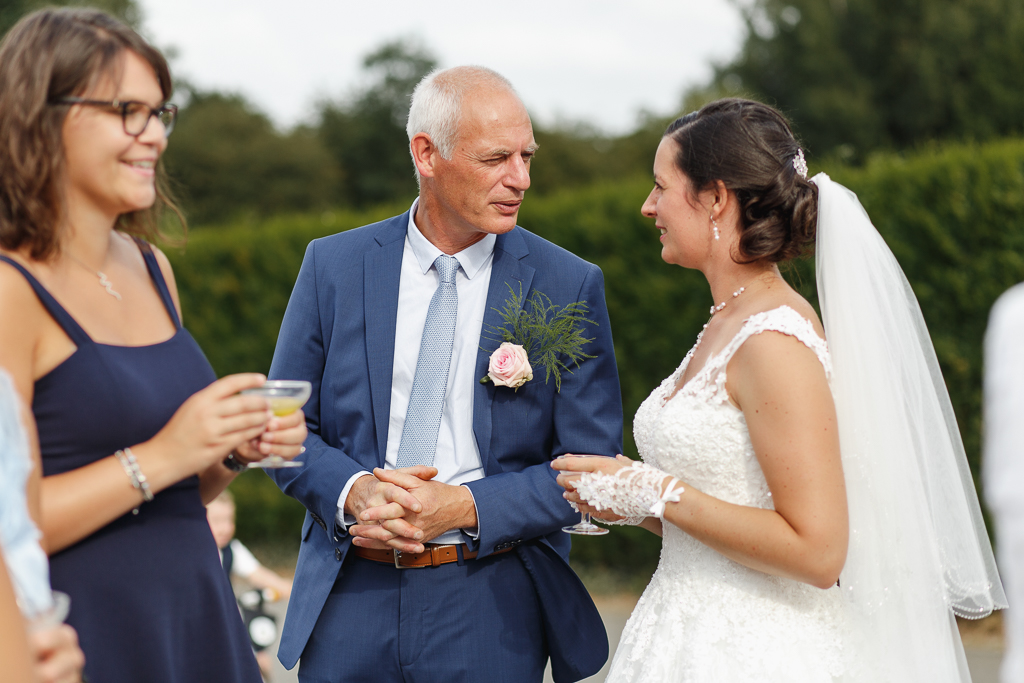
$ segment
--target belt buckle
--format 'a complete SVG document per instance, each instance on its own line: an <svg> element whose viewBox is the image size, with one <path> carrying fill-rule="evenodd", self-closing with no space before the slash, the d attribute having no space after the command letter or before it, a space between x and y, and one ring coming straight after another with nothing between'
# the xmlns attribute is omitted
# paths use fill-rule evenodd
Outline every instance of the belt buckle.
<svg viewBox="0 0 1024 683"><path fill-rule="evenodd" d="M399 559L402 554L402 552L396 549L393 549L393 559L395 568L399 569L422 568L427 565L420 566L418 567L414 565L401 565Z"/></svg>

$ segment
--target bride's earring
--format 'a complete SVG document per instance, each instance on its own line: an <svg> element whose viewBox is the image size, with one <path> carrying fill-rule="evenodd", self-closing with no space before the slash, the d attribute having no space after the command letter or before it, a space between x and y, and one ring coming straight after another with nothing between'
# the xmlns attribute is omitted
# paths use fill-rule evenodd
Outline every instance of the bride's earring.
<svg viewBox="0 0 1024 683"><path fill-rule="evenodd" d="M720 234L719 229L715 220L711 215L711 220L713 228L713 235L715 240L720 240Z"/></svg>

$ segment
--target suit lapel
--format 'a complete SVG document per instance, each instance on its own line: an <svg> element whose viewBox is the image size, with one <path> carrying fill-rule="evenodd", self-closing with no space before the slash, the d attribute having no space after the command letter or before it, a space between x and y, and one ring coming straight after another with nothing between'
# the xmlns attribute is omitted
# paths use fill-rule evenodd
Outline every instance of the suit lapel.
<svg viewBox="0 0 1024 683"><path fill-rule="evenodd" d="M524 298L529 296L535 269L520 261L530 252L521 234L521 229L517 227L511 232L498 236L495 246L491 273L476 366L475 380L487 375L490 355L500 342L492 339L489 331L500 326L502 321L498 311L502 309L509 296L509 286L517 293L521 290ZM490 382L484 384L477 382L474 391L474 431L486 475L490 476L502 472L500 465L490 452L492 425L491 409L495 390L494 384Z"/></svg>
<svg viewBox="0 0 1024 683"><path fill-rule="evenodd" d="M378 466L383 467L385 462L390 412L390 406L398 303L402 261L409 216L408 212L383 224L376 237L379 248L369 250L364 257L364 304L365 342L377 446Z"/></svg>

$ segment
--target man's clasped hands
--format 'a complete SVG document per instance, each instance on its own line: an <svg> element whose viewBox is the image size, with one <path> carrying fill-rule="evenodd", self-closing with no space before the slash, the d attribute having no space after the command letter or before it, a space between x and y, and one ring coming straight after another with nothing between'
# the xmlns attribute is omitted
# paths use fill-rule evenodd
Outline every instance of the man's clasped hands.
<svg viewBox="0 0 1024 683"><path fill-rule="evenodd" d="M439 473L435 467L415 466L393 470L374 468L372 476L363 476L354 483L346 499L344 511L355 517L358 523L349 526L348 531L354 536L353 545L374 549L392 549L409 553L424 552L423 544L452 529L475 529L477 525L476 509L472 495L467 487L440 483L432 479Z"/></svg>

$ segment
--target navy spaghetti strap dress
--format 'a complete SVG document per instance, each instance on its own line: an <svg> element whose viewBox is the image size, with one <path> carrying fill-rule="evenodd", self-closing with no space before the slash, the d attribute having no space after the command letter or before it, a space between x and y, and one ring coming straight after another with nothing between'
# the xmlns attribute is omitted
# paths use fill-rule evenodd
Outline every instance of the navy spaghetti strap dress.
<svg viewBox="0 0 1024 683"><path fill-rule="evenodd" d="M262 680L206 518L195 475L157 493L154 499L51 557L52 586L71 595L69 622L77 631L86 660L85 672L92 683L258 683ZM187 398L216 379L214 371L190 334L182 327L156 260L147 243L139 242L148 271L177 330L172 338L164 342L136 348L96 343L38 281L18 263L0 255L25 276L48 311L78 347L68 359L36 382L32 409L39 431L44 477L73 470L154 437Z"/></svg>

